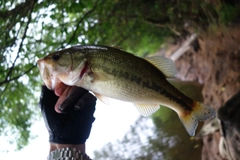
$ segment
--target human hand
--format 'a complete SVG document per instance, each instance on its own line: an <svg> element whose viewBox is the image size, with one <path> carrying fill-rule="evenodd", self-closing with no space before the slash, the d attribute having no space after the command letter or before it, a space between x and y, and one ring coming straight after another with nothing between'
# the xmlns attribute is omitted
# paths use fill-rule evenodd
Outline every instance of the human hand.
<svg viewBox="0 0 240 160"><path fill-rule="evenodd" d="M74 109L77 110L84 106L84 99L79 99L79 95L83 95L87 93L88 93L88 91L84 89L79 87L69 86L66 85L62 83L61 83L55 88L54 92L59 98L54 107L56 112L61 113L66 113Z"/></svg>
<svg viewBox="0 0 240 160"><path fill-rule="evenodd" d="M61 92L59 88L54 91L48 90L46 86L43 86L39 106L41 110L45 123L47 129L49 133L49 140L51 143L62 144L84 144L86 140L89 136L92 124L95 119L93 116L95 109L96 102L96 98L86 90L79 87L74 87L64 86ZM56 112L63 112L67 114L60 114Z"/></svg>

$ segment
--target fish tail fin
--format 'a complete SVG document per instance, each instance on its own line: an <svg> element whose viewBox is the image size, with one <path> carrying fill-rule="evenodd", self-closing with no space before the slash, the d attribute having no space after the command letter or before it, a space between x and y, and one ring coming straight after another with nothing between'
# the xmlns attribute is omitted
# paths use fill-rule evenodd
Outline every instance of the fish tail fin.
<svg viewBox="0 0 240 160"><path fill-rule="evenodd" d="M190 136L194 136L195 134L196 129L199 121L204 121L215 116L216 113L214 109L202 103L198 102L194 102L193 105L193 110L190 112L184 113L180 115L179 116L179 117L183 124Z"/></svg>

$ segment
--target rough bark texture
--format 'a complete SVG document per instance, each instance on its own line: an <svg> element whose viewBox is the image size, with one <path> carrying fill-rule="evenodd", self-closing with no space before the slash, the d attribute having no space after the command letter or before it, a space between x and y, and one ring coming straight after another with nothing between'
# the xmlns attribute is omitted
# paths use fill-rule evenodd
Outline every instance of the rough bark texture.
<svg viewBox="0 0 240 160"><path fill-rule="evenodd" d="M208 31L208 33L201 34L197 39L198 49L189 51L177 60L175 64L176 64L178 71L178 78L185 80L194 80L199 82L204 85L203 90L204 103L216 109L217 110L227 102L236 92L240 90L240 25L235 27L220 29L219 28L214 31ZM204 145L202 151L202 160L220 160L224 159L219 152L219 147L220 133L216 131L214 134L206 136L203 139Z"/></svg>

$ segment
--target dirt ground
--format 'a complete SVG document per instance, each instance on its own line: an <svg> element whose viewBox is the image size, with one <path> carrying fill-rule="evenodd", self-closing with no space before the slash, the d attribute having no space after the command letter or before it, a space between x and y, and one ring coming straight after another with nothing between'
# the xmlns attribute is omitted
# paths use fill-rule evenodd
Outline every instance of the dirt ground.
<svg viewBox="0 0 240 160"><path fill-rule="evenodd" d="M204 33L198 34L198 38L194 45L195 47L190 50L178 59L175 63L178 70L178 74L177 77L183 80L197 81L203 85L203 93L204 103L218 110L224 103L238 91L240 90L240 26L234 26L236 27L222 28L216 28ZM205 160L220 160L224 159L220 156L218 148L220 135L219 131L214 133L203 138L202 159Z"/></svg>

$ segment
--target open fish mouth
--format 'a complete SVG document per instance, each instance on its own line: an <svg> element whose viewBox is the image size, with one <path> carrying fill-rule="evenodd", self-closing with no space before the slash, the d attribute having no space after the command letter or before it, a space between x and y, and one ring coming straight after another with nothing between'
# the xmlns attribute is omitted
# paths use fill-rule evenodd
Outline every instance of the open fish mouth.
<svg viewBox="0 0 240 160"><path fill-rule="evenodd" d="M58 67L56 70L56 64L55 66L53 62L52 64L52 58L46 57L45 58L39 59L37 62L40 72L41 75L45 85L46 85L48 89L54 90L60 83L63 83L70 86L74 86L76 82L80 80L81 81L85 75L89 73L89 67L87 61L83 61L81 64L77 65L74 66L72 58L72 56L69 65L70 66L66 66ZM55 71L58 69L65 72L59 72Z"/></svg>
<svg viewBox="0 0 240 160"><path fill-rule="evenodd" d="M39 59L37 62L40 72L41 75L44 82L44 86L45 84L47 88L51 90L54 90L56 87L57 86L62 82L54 75L53 74L50 68L48 67L47 66L44 60L45 59Z"/></svg>

